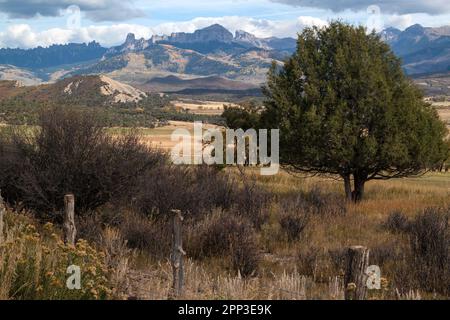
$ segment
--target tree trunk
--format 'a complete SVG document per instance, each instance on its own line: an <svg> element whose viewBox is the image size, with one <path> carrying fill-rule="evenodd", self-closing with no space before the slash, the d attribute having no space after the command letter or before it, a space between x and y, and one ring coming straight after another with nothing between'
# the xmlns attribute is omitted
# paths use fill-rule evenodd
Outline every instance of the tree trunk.
<svg viewBox="0 0 450 320"><path fill-rule="evenodd" d="M364 189L366 181L367 178L363 176L354 174L354 184L353 199L355 203L359 202L363 199L364 195Z"/></svg>
<svg viewBox="0 0 450 320"><path fill-rule="evenodd" d="M346 198L348 201L352 201L352 191L351 182L351 178L350 174L346 174L342 175L342 176L344 180L344 183Z"/></svg>

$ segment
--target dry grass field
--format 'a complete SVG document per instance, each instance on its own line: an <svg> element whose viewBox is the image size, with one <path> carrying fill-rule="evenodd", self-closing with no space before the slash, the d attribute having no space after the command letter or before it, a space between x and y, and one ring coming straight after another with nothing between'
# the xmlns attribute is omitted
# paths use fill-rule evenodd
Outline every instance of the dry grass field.
<svg viewBox="0 0 450 320"><path fill-rule="evenodd" d="M187 111L194 114L201 115L221 115L224 110L224 105L230 104L225 102L205 101L181 100L177 100L172 103L177 110L183 111Z"/></svg>
<svg viewBox="0 0 450 320"><path fill-rule="evenodd" d="M170 154L171 149L181 142L182 138L179 136L174 142L172 139L172 134L177 130L187 130L190 138L192 148L191 152L194 157L194 147L198 147L198 150L202 150L203 145L201 143L194 141L194 123L181 121L170 121L168 125L152 129L144 128L132 129L138 131L137 132L142 138L143 143L151 147ZM130 131L131 129L123 128L112 128L108 130L115 135L120 135ZM203 124L203 130L220 128L218 126L210 124ZM201 156L200 152L199 156Z"/></svg>
<svg viewBox="0 0 450 320"><path fill-rule="evenodd" d="M421 177L370 183L367 187L368 199L357 205L348 204L344 214L326 214L313 217L301 237L295 240L288 240L279 219L280 211L276 204L272 204L269 209L270 215L268 222L256 233L262 249L259 253L261 257L260 267L254 277L245 278L225 268L220 258L205 259L201 261L187 260L185 298L194 299L344 299L343 279L343 270L338 267L341 252L351 245L363 245L371 249L370 263L380 264L384 283L382 291L372 290L369 295L371 299L427 299L440 298L439 294L431 294L415 288L413 283L408 291L400 287L403 272L409 272L399 253L409 245L406 235L392 233L383 226L392 212L403 212L410 220L428 207L450 207L450 174L431 173ZM135 269L130 273L131 287L131 294L147 299L165 299L169 293L171 282L169 262L157 262L140 257ZM280 196L290 193L310 192L318 188L326 194L339 194L343 192L341 184L332 179L316 178L297 178L285 172L273 177L257 178L258 183Z"/></svg>
<svg viewBox="0 0 450 320"><path fill-rule="evenodd" d="M446 123L448 128L450 129L450 101L431 101L430 99L426 99L429 103L430 101L432 105L437 111L442 120Z"/></svg>

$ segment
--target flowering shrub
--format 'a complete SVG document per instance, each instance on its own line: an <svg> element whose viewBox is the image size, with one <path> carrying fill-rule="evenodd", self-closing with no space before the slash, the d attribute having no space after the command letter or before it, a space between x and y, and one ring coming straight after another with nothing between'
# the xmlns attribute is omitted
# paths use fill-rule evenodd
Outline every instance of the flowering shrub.
<svg viewBox="0 0 450 320"><path fill-rule="evenodd" d="M6 216L7 227L4 231L4 240L0 245L0 299L52 300L101 299L107 299L113 297L114 291L108 278L109 271L105 263L105 258L104 254L91 247L86 241L80 240L75 246L65 245L52 224L48 223L38 232L34 224L30 223L29 219L9 212ZM66 285L67 279L72 275L67 273L67 268L71 265L79 266L81 270L81 290L69 290Z"/></svg>

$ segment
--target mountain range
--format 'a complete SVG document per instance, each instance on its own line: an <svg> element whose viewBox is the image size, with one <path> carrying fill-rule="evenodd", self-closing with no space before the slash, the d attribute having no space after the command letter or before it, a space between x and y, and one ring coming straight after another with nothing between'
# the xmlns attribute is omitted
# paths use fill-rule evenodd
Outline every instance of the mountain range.
<svg viewBox="0 0 450 320"><path fill-rule="evenodd" d="M450 72L450 26L436 28L424 27L418 24L414 24L403 31L393 28L388 28L381 33L382 39L389 43L396 55L402 58L404 70L410 75L418 75Z"/></svg>
<svg viewBox="0 0 450 320"><path fill-rule="evenodd" d="M122 45L109 48L104 48L97 43L58 45L27 50L19 49L0 49L0 80L16 80L25 85L53 82L74 76L91 75L105 75L112 79L132 85L144 91L169 91L207 89L230 90L258 88L265 80L266 74L273 61L281 66L284 59L296 50L296 40L292 38L259 38L245 31L237 31L233 34L221 25L216 24L192 33L173 33L169 35L155 35L149 39L137 39L134 34L129 34ZM405 72L413 76L450 72L450 27L428 28L416 24L403 31L393 28L388 28L380 33L381 38L391 45L392 49L403 60Z"/></svg>

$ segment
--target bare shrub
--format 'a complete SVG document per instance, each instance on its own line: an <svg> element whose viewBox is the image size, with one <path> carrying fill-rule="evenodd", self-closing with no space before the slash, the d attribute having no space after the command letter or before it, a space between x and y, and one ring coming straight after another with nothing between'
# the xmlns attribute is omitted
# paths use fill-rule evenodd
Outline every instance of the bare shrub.
<svg viewBox="0 0 450 320"><path fill-rule="evenodd" d="M389 215L385 223L384 222L384 227L391 232L395 233L396 232L406 232L408 231L410 227L410 223L406 215L399 211L395 211L390 214Z"/></svg>
<svg viewBox="0 0 450 320"><path fill-rule="evenodd" d="M253 228L250 223L241 217L226 213L216 212L204 220L190 227L188 238L186 242L186 246L188 254L198 259L203 259L207 257L218 257L226 256L229 260L232 270L240 272L242 276L249 276L255 273L257 269L259 261L259 251Z"/></svg>
<svg viewBox="0 0 450 320"><path fill-rule="evenodd" d="M336 272L337 273L342 274L345 267L347 252L348 251L344 248L335 248L333 249L329 249L328 251L328 255L330 259L333 268Z"/></svg>
<svg viewBox="0 0 450 320"><path fill-rule="evenodd" d="M255 177L243 176L243 187L237 187L233 201L234 205L234 211L246 218L250 220L257 229L260 229L263 224L266 223L269 217L269 207L272 199L272 195L259 185L258 185Z"/></svg>
<svg viewBox="0 0 450 320"><path fill-rule="evenodd" d="M149 216L155 216L164 217L168 215L172 209L180 209L187 217L193 217L218 207L224 209L231 207L235 186L233 182L228 175L214 168L203 166L194 168L190 167L167 165L163 165L148 171L140 180L140 184L136 194L135 205L139 211Z"/></svg>
<svg viewBox="0 0 450 320"><path fill-rule="evenodd" d="M297 257L297 266L300 273L307 276L311 276L316 282L329 282L330 278L335 276L340 273L341 269L338 269L340 262L336 261L337 256L331 256L330 251L324 248L320 248L313 246L300 251Z"/></svg>
<svg viewBox="0 0 450 320"><path fill-rule="evenodd" d="M437 291L445 294L450 291L450 240L449 213L435 208L429 208L417 216L411 226L410 239L411 248L416 276L422 288L431 291Z"/></svg>
<svg viewBox="0 0 450 320"><path fill-rule="evenodd" d="M316 187L306 194L305 199L319 214L332 215L342 215L346 214L347 210L345 199L343 199L340 195L333 193L327 193L323 192L320 188Z"/></svg>
<svg viewBox="0 0 450 320"><path fill-rule="evenodd" d="M305 230L308 224L310 219L311 209L302 198L297 196L293 198L291 197L281 200L278 209L278 220L282 230L287 236L289 241L298 240L301 236Z"/></svg>
<svg viewBox="0 0 450 320"><path fill-rule="evenodd" d="M405 258L406 254L406 250L405 246L400 243L401 242L390 242L371 247L370 256L370 260L371 264L375 264L381 267L387 266L388 264L392 264Z"/></svg>
<svg viewBox="0 0 450 320"><path fill-rule="evenodd" d="M291 206L301 207L308 210L310 213L324 215L342 215L346 214L347 210L346 202L342 197L337 194L333 193L327 193L323 191L318 187L315 187L310 190L311 191L299 193L289 193L281 198L279 202L287 204L291 203Z"/></svg>
<svg viewBox="0 0 450 320"><path fill-rule="evenodd" d="M307 213L295 211L294 212L284 212L279 215L279 222L282 229L286 234L289 241L298 240L307 226L309 221L309 217Z"/></svg>
<svg viewBox="0 0 450 320"><path fill-rule="evenodd" d="M305 250L306 251L301 250L298 255L298 264L299 272L304 275L311 276L315 275L318 264L320 252L316 249L318 248L313 248L311 247Z"/></svg>
<svg viewBox="0 0 450 320"><path fill-rule="evenodd" d="M169 255L171 248L171 238L172 232L169 223L165 221L158 221L149 218L138 213L128 212L124 214L123 219L119 227L122 235L127 241L129 247L143 251L147 254L156 259L167 258Z"/></svg>
<svg viewBox="0 0 450 320"><path fill-rule="evenodd" d="M64 207L63 198L66 193L73 193L76 198L76 211L80 213L100 207L115 197L124 196L140 175L161 160L161 156L140 143L138 136L133 134L113 138L100 126L93 112L81 111L77 109L55 108L40 113L39 128L31 130L21 129L13 133L7 140L0 157L0 186L7 201L14 203L20 202L40 213L50 213L54 218Z"/></svg>
<svg viewBox="0 0 450 320"><path fill-rule="evenodd" d="M94 214L88 214L88 215L76 217L77 237L81 239L84 239L90 242L100 243L102 234L104 227L104 223L100 215Z"/></svg>
<svg viewBox="0 0 450 320"><path fill-rule="evenodd" d="M231 265L233 270L237 270L242 277L247 277L256 275L260 258L259 257L259 249L255 240L253 236L248 234L240 233L235 233L232 238L230 242L231 246L230 250L231 252Z"/></svg>

